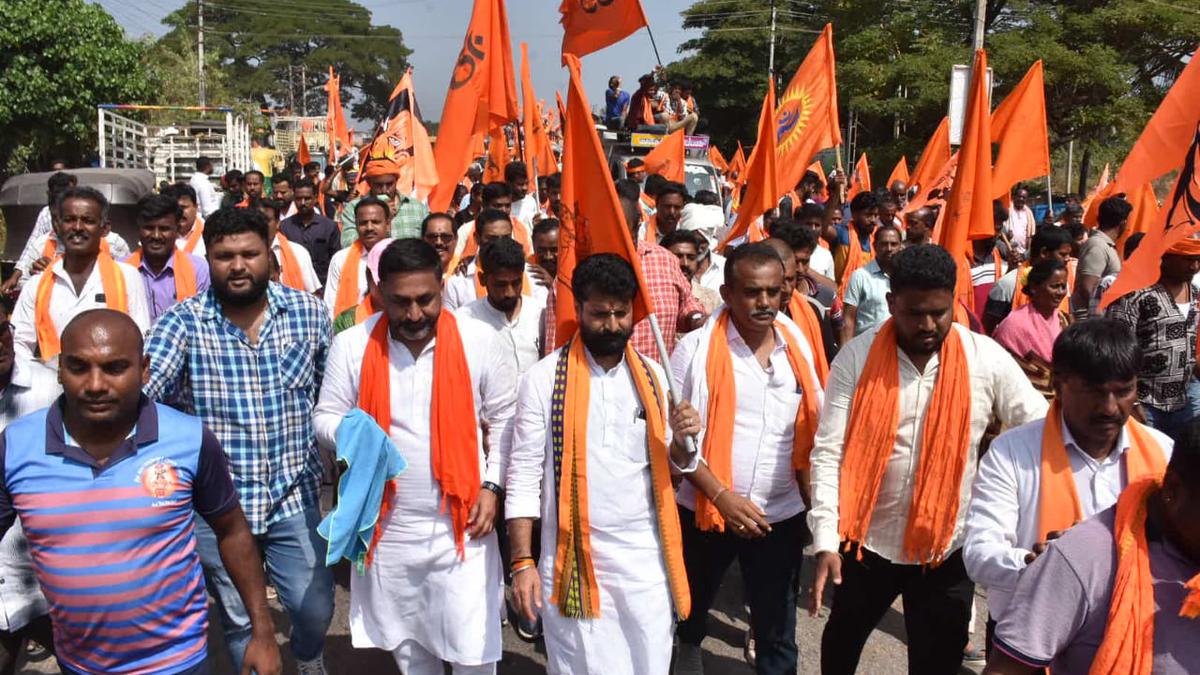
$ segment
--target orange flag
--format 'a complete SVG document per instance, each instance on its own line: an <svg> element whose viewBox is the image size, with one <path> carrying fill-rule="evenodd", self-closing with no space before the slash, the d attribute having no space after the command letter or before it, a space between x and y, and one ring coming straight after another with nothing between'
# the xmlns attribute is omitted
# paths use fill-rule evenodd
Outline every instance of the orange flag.
<svg viewBox="0 0 1200 675"><path fill-rule="evenodd" d="M645 167L648 174L658 174L673 182L683 183L685 179L685 171L684 164L685 150L684 129L679 130L666 136L653 150L644 157Z"/></svg>
<svg viewBox="0 0 1200 675"><path fill-rule="evenodd" d="M1116 179L1116 192L1128 192L1183 165L1194 134L1200 119L1200 64L1200 50L1196 51L1159 106L1121 166Z"/></svg>
<svg viewBox="0 0 1200 675"><path fill-rule="evenodd" d="M446 211L461 176L473 159L475 133L488 133L497 127L519 119L514 69L504 0L475 0L473 11L460 54L456 59L443 109L435 152L437 171L442 178L430 196L429 205L432 211Z"/></svg>
<svg viewBox="0 0 1200 675"><path fill-rule="evenodd" d="M299 145L296 157L301 166L302 167L312 161L311 155L302 131L299 136Z"/></svg>
<svg viewBox="0 0 1200 675"><path fill-rule="evenodd" d="M505 168L511 160L505 131L503 127L496 127L489 136L489 140L486 165L483 175L483 183L503 182Z"/></svg>
<svg viewBox="0 0 1200 675"><path fill-rule="evenodd" d="M902 181L907 185L910 178L906 158L905 156L901 156L899 160L893 169L887 180L886 187L890 189L894 182L898 180Z"/></svg>
<svg viewBox="0 0 1200 675"><path fill-rule="evenodd" d="M710 144L708 150L708 157L713 166L718 172L725 173L728 171L729 165L728 161L723 156L715 145Z"/></svg>
<svg viewBox="0 0 1200 675"><path fill-rule="evenodd" d="M522 122L524 141L522 159L526 163L530 179L535 185L537 177L555 173L557 168L554 162L547 131L544 125L531 78L527 43L520 43L521 54Z"/></svg>
<svg viewBox="0 0 1200 675"><path fill-rule="evenodd" d="M806 172L814 172L820 179L822 186L827 186L828 183L827 178L820 160L814 162L806 168Z"/></svg>
<svg viewBox="0 0 1200 675"><path fill-rule="evenodd" d="M851 201L859 192L868 192L872 190L869 166L866 153L863 152L857 162L851 179L851 183L846 198L847 202Z"/></svg>
<svg viewBox="0 0 1200 675"><path fill-rule="evenodd" d="M952 254L958 263L957 299L966 308L974 310L974 296L970 274L972 253L970 240L994 236L994 230L991 179L991 119L987 83L987 53L981 49L976 52L966 110L962 140L958 155L957 172L946 206L946 214L937 242Z"/></svg>
<svg viewBox="0 0 1200 675"><path fill-rule="evenodd" d="M1081 205L1084 211L1084 224L1090 227L1096 227L1098 223L1098 207L1106 198L1115 194L1115 184L1110 182L1111 170L1110 164L1106 163L1095 186L1085 199Z"/></svg>
<svg viewBox="0 0 1200 675"><path fill-rule="evenodd" d="M1142 187L1127 194L1126 198L1132 206L1126 229L1116 243L1118 254L1124 256L1124 244L1130 235L1137 233L1147 233L1160 221L1161 212L1152 183L1145 183Z"/></svg>
<svg viewBox="0 0 1200 675"><path fill-rule="evenodd" d="M326 126L329 137L329 163L334 164L354 150L349 128L345 118L340 96L340 76L335 74L331 65L329 71L329 78L325 86L327 93L327 107Z"/></svg>
<svg viewBox="0 0 1200 675"><path fill-rule="evenodd" d="M581 57L616 43L649 24L639 0L563 0L559 10L564 31L562 46L563 66L567 64L566 55L571 54Z"/></svg>
<svg viewBox="0 0 1200 675"><path fill-rule="evenodd" d="M729 164L729 170L730 174L737 173L738 175L736 181L739 185L744 183L747 164L744 150L740 141L737 141L737 149L732 159Z"/></svg>
<svg viewBox="0 0 1200 675"><path fill-rule="evenodd" d="M832 31L832 24L827 24L785 90L775 112L777 130L777 193L783 194L794 189L803 177L806 168L820 150L838 145L842 142L838 120L838 109Z"/></svg>
<svg viewBox="0 0 1200 675"><path fill-rule="evenodd" d="M920 185L920 190L917 195L923 196L928 192L927 188L938 178L946 164L950 160L951 152L949 140L949 117L944 117L925 147L911 175L910 185Z"/></svg>
<svg viewBox="0 0 1200 675"><path fill-rule="evenodd" d="M1000 144L992 172L992 195L996 200L1007 196L1012 186L1021 181L1050 174L1050 154L1044 90L1043 63L1039 58L1031 67L1022 80L997 107L991 118L992 142Z"/></svg>
<svg viewBox="0 0 1200 675"><path fill-rule="evenodd" d="M777 205L780 195L776 163L778 155L776 141L778 135L776 127L774 82L769 77L767 91L760 116L757 141L744 174L747 190L739 206L736 221L718 248L725 249L732 240L750 233L753 221Z"/></svg>
<svg viewBox="0 0 1200 675"><path fill-rule="evenodd" d="M385 160L395 163L400 169L397 187L399 194L412 195L421 200L425 199L439 182L437 167L431 142L424 126L420 119L420 112L415 97L411 67L406 72L389 97L387 112L365 154L359 172L360 186L364 181L369 172L371 162Z"/></svg>
<svg viewBox="0 0 1200 675"><path fill-rule="evenodd" d="M592 119L582 80L580 61L572 54L565 54L570 75L568 116L564 118L565 134L562 157L562 214L556 285L556 349L575 334L577 326L571 283L575 266L588 256L599 253L609 253L621 256L632 264L638 279L639 291L634 301L634 324L655 310L647 289L635 243L626 224L603 150Z"/></svg>

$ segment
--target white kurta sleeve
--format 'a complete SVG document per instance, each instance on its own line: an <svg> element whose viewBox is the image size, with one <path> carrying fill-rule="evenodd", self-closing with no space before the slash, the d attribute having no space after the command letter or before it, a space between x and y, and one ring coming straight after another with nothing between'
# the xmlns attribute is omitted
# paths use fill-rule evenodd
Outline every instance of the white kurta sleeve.
<svg viewBox="0 0 1200 675"><path fill-rule="evenodd" d="M983 456L978 467L966 523L966 535L963 550L964 562L970 578L983 586L1011 591L1015 588L1020 572L1026 567L1025 557L1030 551L1017 546L1017 532L1020 516L1017 472L1012 459L1012 450L1002 434Z"/></svg>
<svg viewBox="0 0 1200 675"><path fill-rule="evenodd" d="M519 378L516 363L509 353L493 340L488 349L488 358L480 379L480 421L486 424L489 450L483 479L504 486L506 480L509 450L512 444L511 435L517 400L515 384Z"/></svg>
<svg viewBox="0 0 1200 675"><path fill-rule="evenodd" d="M1035 420L1045 417L1048 409L1048 402L1032 385L1027 377L1007 350L989 338L977 336L980 352L979 363L990 364L993 379L994 407L993 414L1007 428L1014 428Z"/></svg>
<svg viewBox="0 0 1200 675"><path fill-rule="evenodd" d="M126 297L128 313L138 327L144 335L148 333L150 328L150 321L144 284L140 273L132 266L121 264L119 268L124 276L126 284Z"/></svg>
<svg viewBox="0 0 1200 675"><path fill-rule="evenodd" d="M327 359L325 372L317 405L314 410L313 423L318 442L322 447L335 448L337 430L345 415L357 406L359 381L359 373L355 363L353 344L358 342L356 332L352 330L334 336Z"/></svg>
<svg viewBox="0 0 1200 675"><path fill-rule="evenodd" d="M542 484L548 432L546 406L550 403L535 381L541 369L536 367L522 379L517 400L516 413L508 456L505 511L506 519L523 518L540 518Z"/></svg>
<svg viewBox="0 0 1200 675"><path fill-rule="evenodd" d="M811 457L812 506L808 517L815 552L838 552L840 543L839 528L839 505L840 473L848 418L859 373L856 353L847 346L832 364L825 393L825 401Z"/></svg>
<svg viewBox="0 0 1200 675"><path fill-rule="evenodd" d="M11 319L13 335L14 361L13 383L28 387L32 382L32 375L29 371L30 364L35 360L34 353L37 346L37 334L35 314L36 294L41 275L37 275L23 286L14 309ZM42 273L50 273L49 268Z"/></svg>
<svg viewBox="0 0 1200 675"><path fill-rule="evenodd" d="M345 257L344 252L340 252L331 259L323 292L323 299L332 316L336 317L335 309L340 282L341 268L344 263Z"/></svg>

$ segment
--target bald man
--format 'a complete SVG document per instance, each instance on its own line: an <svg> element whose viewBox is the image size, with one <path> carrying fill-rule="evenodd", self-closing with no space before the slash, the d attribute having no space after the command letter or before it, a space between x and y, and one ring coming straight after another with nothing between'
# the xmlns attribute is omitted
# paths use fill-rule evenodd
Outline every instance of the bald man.
<svg viewBox="0 0 1200 675"><path fill-rule="evenodd" d="M266 599L261 560L241 509L221 447L200 420L149 400L140 391L148 376L149 358L142 355L142 331L128 315L107 308L80 312L63 330L58 376L64 392L54 405L19 419L4 430L0 444L0 536L19 518L27 530L40 532L30 542L35 572L48 600L55 629L56 654L66 672L94 673L105 672L202 673L207 671L207 596L194 534L195 513L199 513L219 536L221 553L250 612L255 632L244 663L256 673L279 674L282 666ZM136 640L126 637L125 628L138 626ZM86 529L68 526L86 520Z"/></svg>
<svg viewBox="0 0 1200 675"><path fill-rule="evenodd" d="M905 246L913 246L931 243L932 231L935 224L936 217L932 209L925 207L921 207L907 214L905 218L906 227L905 236Z"/></svg>

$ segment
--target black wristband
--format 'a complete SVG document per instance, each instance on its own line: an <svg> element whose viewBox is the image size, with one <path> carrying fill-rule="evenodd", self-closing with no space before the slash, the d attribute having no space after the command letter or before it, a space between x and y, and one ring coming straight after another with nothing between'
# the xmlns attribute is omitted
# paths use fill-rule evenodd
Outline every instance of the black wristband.
<svg viewBox="0 0 1200 675"><path fill-rule="evenodd" d="M504 497L504 489L496 483L489 481L485 481L481 484L481 488L493 492L498 497Z"/></svg>

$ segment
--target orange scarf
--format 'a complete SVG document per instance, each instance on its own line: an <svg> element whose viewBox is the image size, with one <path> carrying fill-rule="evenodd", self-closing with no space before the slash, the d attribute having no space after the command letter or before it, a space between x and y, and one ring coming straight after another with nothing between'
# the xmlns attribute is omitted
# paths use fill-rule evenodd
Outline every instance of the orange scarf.
<svg viewBox="0 0 1200 675"><path fill-rule="evenodd" d="M793 291L788 303L788 312L791 318L797 325L808 341L814 358L814 366L819 381L822 387L826 386L829 370L829 365L825 351L819 317L816 311L806 299L797 291Z"/></svg>
<svg viewBox="0 0 1200 675"><path fill-rule="evenodd" d="M970 442L971 379L959 330L951 328L939 351L939 371L926 414L903 552L908 561L939 564L952 540L960 501L961 482L968 452L976 451ZM890 318L876 334L856 388L847 425L841 471L839 534L849 547L865 543L882 478L894 448L899 416L899 368L895 328Z"/></svg>
<svg viewBox="0 0 1200 675"><path fill-rule="evenodd" d="M355 306L355 323L356 325L361 323L374 314L380 312L382 308L377 308L369 293L359 304Z"/></svg>
<svg viewBox="0 0 1200 675"><path fill-rule="evenodd" d="M1048 533L1066 530L1084 519L1062 433L1061 405L1056 398L1051 404L1046 416L1043 434L1039 503L1039 542L1046 542ZM1151 477L1161 477L1166 467L1166 457L1158 443L1142 424L1131 418L1125 423L1125 431L1129 435L1130 447L1123 459L1129 484Z"/></svg>
<svg viewBox="0 0 1200 675"><path fill-rule="evenodd" d="M600 597L592 561L587 484L587 432L590 389L590 370L582 340L577 332L560 353L555 374L555 394L552 398L552 438L556 459L558 514L558 528L552 599L563 616L587 619L600 617ZM627 345L624 359L645 412L648 456L657 521L667 579L678 616L685 619L690 613L691 601L683 559L681 532L670 471L664 412L659 394L661 386L646 360Z"/></svg>
<svg viewBox="0 0 1200 675"><path fill-rule="evenodd" d="M874 257L873 251L862 251L861 241L855 227L852 223L848 228L849 238L849 244L847 248L847 257L838 286L838 298L843 299L851 276L853 272L870 262Z"/></svg>
<svg viewBox="0 0 1200 675"><path fill-rule="evenodd" d="M60 334L51 317L50 312L55 276L52 271L55 260L41 274L35 297L35 324L41 361L47 362L61 353ZM116 261L106 252L102 250L97 257L95 263L98 267L107 308L126 313L128 309L125 278Z"/></svg>
<svg viewBox="0 0 1200 675"><path fill-rule="evenodd" d="M447 510L452 521L456 547L460 558L465 555L465 533L469 511L473 507L481 484L477 435L478 423L475 410L473 387L457 322L452 313L443 308L437 321L434 355L430 431L433 474L441 489L443 508ZM359 407L372 416L387 433L391 424L390 363L388 352L388 321L381 315L371 332L360 372ZM374 534L377 539L381 531L382 517ZM385 493L385 507L391 501Z"/></svg>
<svg viewBox="0 0 1200 675"><path fill-rule="evenodd" d="M1091 665L1088 675L1149 675L1152 671L1154 650L1153 642L1155 606L1153 580L1150 568L1148 544L1145 531L1148 499L1161 487L1160 478L1148 477L1135 482L1131 480L1117 502L1114 526L1114 541L1117 551L1116 569L1104 637ZM1178 615L1194 620L1200 613L1200 574L1185 583L1189 592Z"/></svg>
<svg viewBox="0 0 1200 675"><path fill-rule="evenodd" d="M196 295L197 290L196 271L188 253L175 248L172 258L176 302L180 302ZM128 258L126 262L136 268L142 264L142 251L139 249Z"/></svg>
<svg viewBox="0 0 1200 675"><path fill-rule="evenodd" d="M285 286L293 289L302 291L306 290L302 273L296 257L291 248L290 241L281 233L276 233L277 240L280 244L280 279Z"/></svg>
<svg viewBox="0 0 1200 675"><path fill-rule="evenodd" d="M362 299L359 284L359 270L365 250L361 242L356 240L351 246L343 263L340 271L338 291L334 302L334 317L349 308L358 305Z"/></svg>
<svg viewBox="0 0 1200 675"><path fill-rule="evenodd" d="M728 341L729 312L725 310L716 321L709 339L705 370L708 394L706 428L702 451L704 459L716 479L724 486L732 486L733 472L732 466L734 418L736 410L736 387ZM795 417L792 456L792 468L799 470L808 468L819 415L816 387L807 363L789 330L776 321L775 327L784 338L788 362L801 389L802 400ZM696 491L696 526L703 531L725 531L725 521L716 506L703 494Z"/></svg>
<svg viewBox="0 0 1200 675"><path fill-rule="evenodd" d="M195 249L202 238L204 227L204 221L201 217L197 216L191 230L187 235L185 244L183 250L187 253L194 253Z"/></svg>
<svg viewBox="0 0 1200 675"><path fill-rule="evenodd" d="M994 282L998 282L1002 278L1004 271L1004 267L1003 260L998 248L994 247L992 253L993 253L994 271Z"/></svg>

